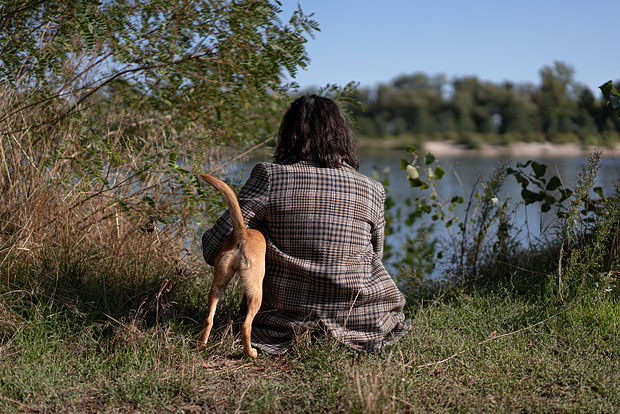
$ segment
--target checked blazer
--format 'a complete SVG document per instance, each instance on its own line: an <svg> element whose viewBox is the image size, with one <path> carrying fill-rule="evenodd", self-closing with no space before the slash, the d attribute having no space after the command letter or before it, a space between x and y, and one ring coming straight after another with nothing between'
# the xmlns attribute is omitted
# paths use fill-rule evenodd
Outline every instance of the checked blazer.
<svg viewBox="0 0 620 414"><path fill-rule="evenodd" d="M404 320L403 310L405 299L382 264L384 233L384 207L385 193L382 184L361 174L346 164L339 168L322 168L309 160L290 165L258 163L240 192L238 198L247 228L261 229L267 241L266 269L262 307L253 322L252 341L254 345L270 353L279 354L285 351L301 334L319 328L325 329L338 340L358 350L375 350L401 338L409 329ZM233 232L230 217L227 211L202 237L204 258L211 266L225 239Z"/></svg>

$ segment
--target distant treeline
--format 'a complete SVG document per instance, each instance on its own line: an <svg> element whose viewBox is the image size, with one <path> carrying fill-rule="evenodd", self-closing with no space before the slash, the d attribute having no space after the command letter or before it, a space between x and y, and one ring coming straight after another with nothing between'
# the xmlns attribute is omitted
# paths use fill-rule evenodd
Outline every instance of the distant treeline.
<svg viewBox="0 0 620 414"><path fill-rule="evenodd" d="M420 141L432 139L452 139L475 147L485 141L508 144L515 141L581 142L587 145L615 145L620 139L620 121L607 107L607 100L600 91L593 91L573 79L574 69L565 63L556 62L551 66L545 66L540 70L541 85L507 83L499 84L480 80L474 76L457 77L449 82L443 74L431 76L421 73L400 76L389 84L381 84L374 88L360 88L359 99L364 107L364 111L354 110L359 124L359 136L384 137L409 135ZM601 84L608 80L601 78Z"/></svg>

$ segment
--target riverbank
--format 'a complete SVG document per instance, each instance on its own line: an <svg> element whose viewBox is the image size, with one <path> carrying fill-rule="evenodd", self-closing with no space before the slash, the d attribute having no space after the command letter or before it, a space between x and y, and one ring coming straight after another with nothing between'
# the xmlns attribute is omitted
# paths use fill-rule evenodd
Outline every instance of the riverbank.
<svg viewBox="0 0 620 414"><path fill-rule="evenodd" d="M613 149L605 146L594 146L585 148L579 143L557 144L546 142L542 143L536 142L519 142L506 146L484 144L478 149L469 149L464 145L456 143L452 141L435 141L423 143L423 147L425 151L430 151L436 156L440 158L465 157L470 156L497 158L506 157L517 158L556 157L577 157L586 156L590 153L596 150L603 152L603 156L616 156L620 155L620 144Z"/></svg>
<svg viewBox="0 0 620 414"><path fill-rule="evenodd" d="M429 141L415 146L425 151L430 151L437 157L442 159L449 158L479 157L496 158L506 157L515 158L560 157L572 158L577 157L584 157L596 150L602 151L604 157L620 156L620 143L613 148L603 145L585 147L580 143L573 143L559 144L548 142L516 142L509 145L502 145L486 143L482 143L479 148L471 148L464 144L449 140ZM368 154L379 152L403 152L407 146L411 144L411 139L392 139L378 140L361 137L360 141L363 153Z"/></svg>

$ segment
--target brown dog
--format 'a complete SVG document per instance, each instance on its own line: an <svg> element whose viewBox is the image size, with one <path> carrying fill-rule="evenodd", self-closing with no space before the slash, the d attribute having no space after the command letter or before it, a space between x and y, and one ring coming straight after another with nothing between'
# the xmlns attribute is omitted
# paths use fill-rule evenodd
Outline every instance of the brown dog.
<svg viewBox="0 0 620 414"><path fill-rule="evenodd" d="M200 334L197 348L199 349L206 344L213 326L213 320L217 304L235 273L238 272L244 289L244 298L247 302L248 308L246 318L242 326L242 337L244 349L244 353L253 358L257 358L257 351L251 347L251 334L252 322L262 303L262 285L265 272L265 262L266 244L264 236L260 231L245 228L241 211L236 196L229 186L220 180L209 175L199 174L202 178L219 191L223 195L229 210L233 226L233 233L226 239L215 260L213 280L208 297L208 314L203 324L203 329Z"/></svg>

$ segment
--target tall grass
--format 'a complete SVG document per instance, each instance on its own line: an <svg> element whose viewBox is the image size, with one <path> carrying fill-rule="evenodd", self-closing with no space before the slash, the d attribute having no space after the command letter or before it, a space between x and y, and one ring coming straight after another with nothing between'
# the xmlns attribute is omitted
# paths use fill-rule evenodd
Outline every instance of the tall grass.
<svg viewBox="0 0 620 414"><path fill-rule="evenodd" d="M512 293L562 298L566 290L571 291L569 297L575 297L597 286L616 287L617 267L619 263L620 181L604 195L602 188L595 185L602 153L594 151L578 174L575 189L562 187L562 177L545 176L546 166L533 161L511 168L509 160L500 160L490 174L481 173L465 195L451 194L446 198L435 190L436 183L446 174L430 153L423 158L413 152L413 162L403 161L402 168L406 168L411 186L417 188L417 198L410 203L414 210L408 214L408 225L415 225L424 215L433 220L431 227L445 226L446 240L429 239L428 226L422 223L416 237L408 236L408 243L402 247L407 254L401 264L402 272L398 277L400 285L417 304L419 297L432 298L435 292L447 287L456 291L464 289L509 289ZM548 226L539 239L532 241L521 236L523 229L516 226L514 219L517 209L529 204L541 207L541 214L547 214L556 223ZM516 194L501 196L501 190L506 180L515 177L522 186L521 201ZM388 198L386 205L389 229L393 216L399 217L406 213L394 207ZM464 204L464 213L460 216L455 214L455 206L460 203ZM398 250L398 246L386 246L389 255Z"/></svg>
<svg viewBox="0 0 620 414"><path fill-rule="evenodd" d="M124 119L101 118L96 111L86 110L53 125L43 125L43 113L22 111L0 124L0 292L3 296L0 338L9 338L19 330L32 306L46 302L56 310L81 315L88 320L104 320L108 317L134 322L138 325L170 321L174 313L200 309L209 274L201 259L198 245L191 243L196 226L220 208L218 203L206 205L200 199L208 197L195 183L189 168L178 162L182 154L207 162L219 157L213 150L184 148L180 143L172 149L173 138L152 119L130 134L124 128L102 130L123 123ZM10 111L22 97L16 91L3 90L0 111Z"/></svg>
<svg viewBox="0 0 620 414"><path fill-rule="evenodd" d="M190 352L195 327L202 318L211 274L202 259L195 232L221 208L220 203L202 203L209 195L196 185L192 170L198 165L216 165L224 156L211 145L196 149L182 143L166 127L166 120L147 115L128 114L112 109L104 116L88 108L54 124L44 125L45 113L24 110L0 123L0 361L0 411L95 411L111 405L127 411L171 404L197 384L194 354ZM9 113L16 105L27 108L27 98L14 91L2 90L0 112ZM224 299L221 322L226 322L237 309L239 288L232 287ZM205 144L217 138L218 131L195 128L194 134L205 136ZM53 104L45 109L53 112Z"/></svg>

